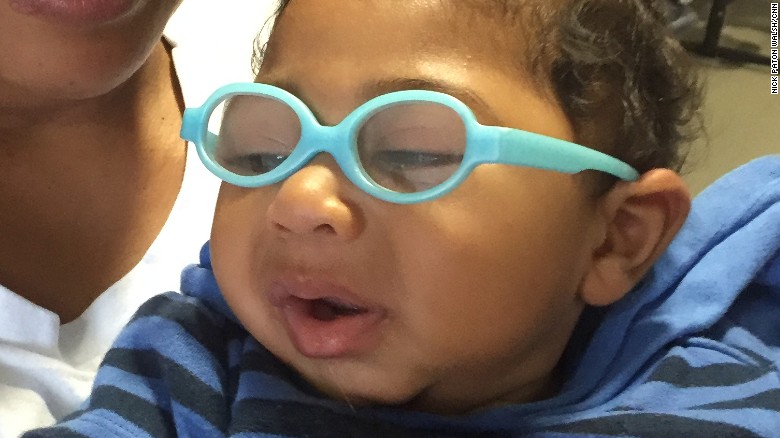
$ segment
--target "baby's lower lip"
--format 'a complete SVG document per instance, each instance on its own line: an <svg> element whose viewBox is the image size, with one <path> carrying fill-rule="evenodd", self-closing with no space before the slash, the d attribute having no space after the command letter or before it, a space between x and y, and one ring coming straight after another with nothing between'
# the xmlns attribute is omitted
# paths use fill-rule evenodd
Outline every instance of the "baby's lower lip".
<svg viewBox="0 0 780 438"><path fill-rule="evenodd" d="M78 25L100 24L116 19L128 12L138 0L11 0L11 6L17 11L28 15L45 17L65 24Z"/></svg>
<svg viewBox="0 0 780 438"><path fill-rule="evenodd" d="M282 320L294 346L302 355L312 358L336 358L371 350L379 341L379 325L385 318L385 313L379 309L367 308L346 308L337 314L327 309L327 305L320 300L310 300L288 295L283 299L276 299L273 304L280 312ZM281 285L275 284L270 287L277 289L271 294L279 297Z"/></svg>

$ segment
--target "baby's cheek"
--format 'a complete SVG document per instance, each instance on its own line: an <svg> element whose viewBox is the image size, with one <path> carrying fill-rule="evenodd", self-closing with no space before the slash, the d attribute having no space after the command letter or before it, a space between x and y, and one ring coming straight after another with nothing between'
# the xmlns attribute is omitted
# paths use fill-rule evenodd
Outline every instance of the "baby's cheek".
<svg viewBox="0 0 780 438"><path fill-rule="evenodd" d="M441 218L418 222L418 227L404 238L406 249L399 272L410 296L404 305L412 325L410 330L426 347L429 355L444 361L488 360L518 353L519 349L535 344L562 301L567 301L560 279L570 273L563 269L558 255L563 249L547 240L552 224L537 220L531 225L518 210L514 221L496 221L482 209L441 209ZM434 225L422 227L423 222Z"/></svg>

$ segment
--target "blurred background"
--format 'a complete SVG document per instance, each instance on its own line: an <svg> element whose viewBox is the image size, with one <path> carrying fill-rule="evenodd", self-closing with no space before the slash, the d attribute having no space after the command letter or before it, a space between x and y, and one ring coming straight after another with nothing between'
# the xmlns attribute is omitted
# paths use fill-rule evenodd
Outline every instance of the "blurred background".
<svg viewBox="0 0 780 438"><path fill-rule="evenodd" d="M757 157L770 154L780 154L780 95L770 95L770 65L735 61L740 55L723 54L725 59L701 55L694 55L696 63L700 66L705 86L705 95L703 109L706 136L693 144L687 165L683 171L692 193L696 194L723 174ZM669 15L678 36L691 49L701 49L713 4L725 4L724 25L718 43L718 48L733 49L744 54L769 56L770 42L770 0L668 0L670 6Z"/></svg>

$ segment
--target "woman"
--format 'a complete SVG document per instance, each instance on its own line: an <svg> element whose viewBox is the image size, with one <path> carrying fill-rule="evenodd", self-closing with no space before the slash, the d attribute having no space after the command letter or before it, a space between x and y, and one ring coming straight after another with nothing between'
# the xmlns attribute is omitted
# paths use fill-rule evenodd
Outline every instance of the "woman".
<svg viewBox="0 0 780 438"><path fill-rule="evenodd" d="M271 1L192 2L181 7L166 29L166 24L181 0L0 0L0 436L13 436L32 427L48 424L75 410L88 392L98 364L119 329L150 294L178 288L177 269L196 260L197 249L208 236L217 181L189 161L196 159L179 137L180 115L185 101L198 101L219 83L252 78L248 59L255 33L271 13Z"/></svg>

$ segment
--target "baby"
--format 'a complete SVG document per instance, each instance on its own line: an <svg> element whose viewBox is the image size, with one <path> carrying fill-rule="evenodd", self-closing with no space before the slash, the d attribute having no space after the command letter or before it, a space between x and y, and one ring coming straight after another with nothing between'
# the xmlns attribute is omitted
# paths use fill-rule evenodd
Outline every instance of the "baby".
<svg viewBox="0 0 780 438"><path fill-rule="evenodd" d="M653 395L653 371L672 365L669 341L640 324L642 315L652 315L654 301L634 290L682 227L690 207L690 197L678 173L687 126L695 112L697 88L678 45L666 36L661 16L650 0L443 0L395 1L283 0L267 46L258 51L256 84L232 84L217 91L203 107L186 111L182 136L196 143L205 165L223 180L210 241L201 254L202 263L183 272L182 294L167 293L146 303L106 357L85 408L61 425L29 436L159 436L503 436L581 434L648 436L714 436L713 431L756 433L711 416L682 414L688 406L679 398Z"/></svg>

